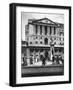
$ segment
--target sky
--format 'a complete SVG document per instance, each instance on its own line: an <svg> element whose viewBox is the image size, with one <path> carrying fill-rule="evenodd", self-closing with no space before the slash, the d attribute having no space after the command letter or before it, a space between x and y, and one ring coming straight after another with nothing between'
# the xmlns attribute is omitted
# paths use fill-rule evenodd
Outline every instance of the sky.
<svg viewBox="0 0 73 90"><path fill-rule="evenodd" d="M22 31L21 29L22 36L22 40L25 40L25 25L29 24L28 23L28 19L38 19L47 18L55 22L62 23L64 24L64 15L63 14L53 13L37 13L31 12L33 13L27 12L29 13L25 12L22 12L21 15L22 19L21 17L22 27Z"/></svg>

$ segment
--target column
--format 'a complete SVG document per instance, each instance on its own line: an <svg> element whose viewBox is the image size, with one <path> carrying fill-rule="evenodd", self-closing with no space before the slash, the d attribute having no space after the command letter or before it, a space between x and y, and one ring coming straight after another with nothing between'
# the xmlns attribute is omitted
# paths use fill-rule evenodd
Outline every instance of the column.
<svg viewBox="0 0 73 90"><path fill-rule="evenodd" d="M40 48L39 50L39 62L40 60Z"/></svg>
<svg viewBox="0 0 73 90"><path fill-rule="evenodd" d="M33 33L35 36L36 32L36 25L33 25Z"/></svg>
<svg viewBox="0 0 73 90"><path fill-rule="evenodd" d="M29 48L26 49L27 51L26 50L27 62L28 67L30 64L30 52Z"/></svg>
<svg viewBox="0 0 73 90"><path fill-rule="evenodd" d="M47 35L50 35L50 27L48 25L47 29L48 31Z"/></svg>
<svg viewBox="0 0 73 90"><path fill-rule="evenodd" d="M57 37L59 34L59 28L57 28L56 33Z"/></svg>
<svg viewBox="0 0 73 90"><path fill-rule="evenodd" d="M52 27L50 26L49 32L50 31L49 33L51 36L52 32Z"/></svg>
<svg viewBox="0 0 73 90"><path fill-rule="evenodd" d="M54 35L54 27L52 27L52 35Z"/></svg>
<svg viewBox="0 0 73 90"><path fill-rule="evenodd" d="M55 50L54 52L54 47L51 46L50 49L50 54L51 52L50 56L51 54L50 59L51 61L54 54Z"/></svg>
<svg viewBox="0 0 73 90"><path fill-rule="evenodd" d="M50 45L50 37L48 37L48 45Z"/></svg>
<svg viewBox="0 0 73 90"><path fill-rule="evenodd" d="M46 27L42 26L42 35L45 35L45 28Z"/></svg>
<svg viewBox="0 0 73 90"><path fill-rule="evenodd" d="M38 30L37 34L40 35L40 25L37 26Z"/></svg>
<svg viewBox="0 0 73 90"><path fill-rule="evenodd" d="M58 32L58 28L56 28L56 36Z"/></svg>
<svg viewBox="0 0 73 90"><path fill-rule="evenodd" d="M34 48L33 55L34 55L33 60L33 65L35 62L35 55L36 53Z"/></svg>

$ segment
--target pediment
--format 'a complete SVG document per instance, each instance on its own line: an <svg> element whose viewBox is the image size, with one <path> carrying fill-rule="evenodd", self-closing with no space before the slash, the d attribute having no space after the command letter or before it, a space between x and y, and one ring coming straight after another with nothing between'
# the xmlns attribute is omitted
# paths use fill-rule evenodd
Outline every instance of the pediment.
<svg viewBox="0 0 73 90"><path fill-rule="evenodd" d="M32 22L35 23L33 22L40 23L45 23L50 24L54 24L56 23L51 20L47 18L42 18L44 19L39 19Z"/></svg>

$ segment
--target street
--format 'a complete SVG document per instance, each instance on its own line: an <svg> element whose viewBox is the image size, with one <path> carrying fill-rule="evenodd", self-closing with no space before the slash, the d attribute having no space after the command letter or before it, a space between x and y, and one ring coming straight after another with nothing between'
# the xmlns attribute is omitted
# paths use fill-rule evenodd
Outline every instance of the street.
<svg viewBox="0 0 73 90"><path fill-rule="evenodd" d="M64 75L64 66L62 65L50 65L48 66L38 66L30 67L26 67L22 66L22 72L21 70L22 74L22 77L37 76L49 76L60 75Z"/></svg>

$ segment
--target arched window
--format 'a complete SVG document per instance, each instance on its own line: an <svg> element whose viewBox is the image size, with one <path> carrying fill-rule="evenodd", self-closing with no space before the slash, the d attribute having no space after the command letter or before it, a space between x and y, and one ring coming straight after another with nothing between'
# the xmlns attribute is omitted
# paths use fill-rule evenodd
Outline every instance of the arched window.
<svg viewBox="0 0 73 90"><path fill-rule="evenodd" d="M47 45L48 45L48 39L46 37L44 40L44 44Z"/></svg>
<svg viewBox="0 0 73 90"><path fill-rule="evenodd" d="M39 43L42 44L42 41Z"/></svg>

